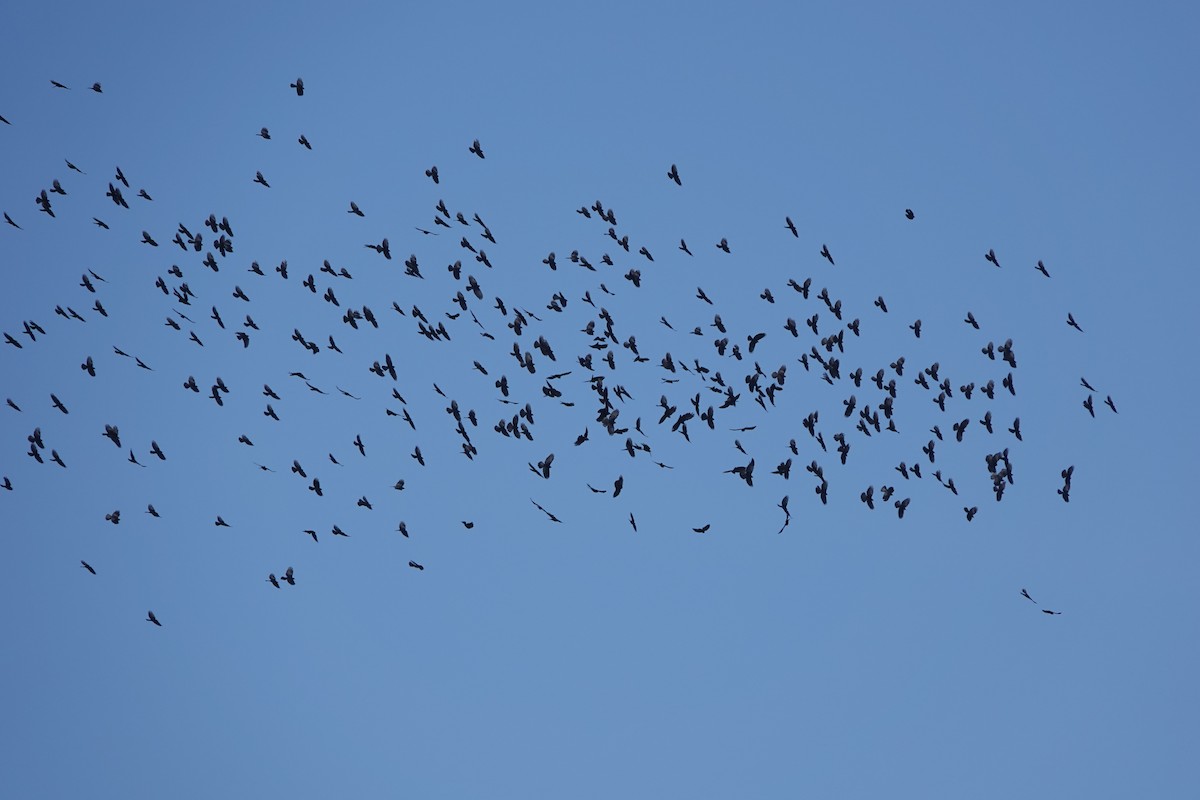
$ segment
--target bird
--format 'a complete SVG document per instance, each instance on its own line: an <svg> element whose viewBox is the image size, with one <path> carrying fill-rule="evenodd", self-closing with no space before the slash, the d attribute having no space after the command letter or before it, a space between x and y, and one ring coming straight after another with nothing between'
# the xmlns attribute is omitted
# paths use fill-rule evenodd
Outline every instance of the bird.
<svg viewBox="0 0 1200 800"><path fill-rule="evenodd" d="M281 588L280 584L274 573L270 573L266 581L272 584L277 589Z"/></svg>
<svg viewBox="0 0 1200 800"><path fill-rule="evenodd" d="M905 215L908 220L912 220L916 217L912 209L905 209Z"/></svg>
<svg viewBox="0 0 1200 800"><path fill-rule="evenodd" d="M53 86L60 89L69 90L69 88L60 82L52 79L51 78L50 82Z"/></svg>
<svg viewBox="0 0 1200 800"><path fill-rule="evenodd" d="M1021 595L1036 605L1037 603L1029 594L1026 589L1022 588L1021 591Z"/></svg>
<svg viewBox="0 0 1200 800"><path fill-rule="evenodd" d="M834 260L827 246L823 244L820 254L821 255L828 260L831 265L835 265Z"/></svg>
<svg viewBox="0 0 1200 800"><path fill-rule="evenodd" d="M677 168L675 164L671 164L670 169L667 174L668 178L676 183L676 184L681 186L681 182L679 174Z"/></svg>
<svg viewBox="0 0 1200 800"><path fill-rule="evenodd" d="M989 251L985 255L985 260L994 264L997 268L1001 267L996 256L993 249L989 249Z"/></svg>
<svg viewBox="0 0 1200 800"><path fill-rule="evenodd" d="M432 166L425 171L425 175L431 179L435 184L440 184L438 168L436 166Z"/></svg>
<svg viewBox="0 0 1200 800"><path fill-rule="evenodd" d="M1042 260L1038 260L1035 268L1045 276L1049 279L1050 275Z"/></svg>
<svg viewBox="0 0 1200 800"><path fill-rule="evenodd" d="M154 612L150 610L146 619L146 621L150 622L157 626L162 627L161 622L157 618Z"/></svg>
<svg viewBox="0 0 1200 800"><path fill-rule="evenodd" d="M474 139L469 151L470 152L476 155L481 159L485 158L482 148L478 139Z"/></svg>
<svg viewBox="0 0 1200 800"><path fill-rule="evenodd" d="M1067 318L1067 324L1071 327L1082 333L1083 330L1078 324L1071 313L1068 313Z"/></svg>
<svg viewBox="0 0 1200 800"><path fill-rule="evenodd" d="M295 582L293 569L290 565L286 570L283 575L283 580L290 585L295 586L296 584Z"/></svg>
<svg viewBox="0 0 1200 800"><path fill-rule="evenodd" d="M94 82L90 88L92 92L98 93L103 93L102 87L100 82Z"/></svg>
<svg viewBox="0 0 1200 800"><path fill-rule="evenodd" d="M785 227L791 232L794 237L798 238L798 231L790 216L785 216Z"/></svg>
<svg viewBox="0 0 1200 800"><path fill-rule="evenodd" d="M414 561L410 560L408 564L410 567L420 571L422 571L425 569L424 566Z"/></svg>
<svg viewBox="0 0 1200 800"><path fill-rule="evenodd" d="M80 562L83 568L93 575L97 575L96 571L87 561L81 560Z"/></svg>
<svg viewBox="0 0 1200 800"><path fill-rule="evenodd" d="M311 150L312 148L311 144L305 135L301 134L298 139L298 143L305 147L306 149Z"/></svg>
<svg viewBox="0 0 1200 800"><path fill-rule="evenodd" d="M261 171L256 171L256 175L253 182L258 183L262 185L267 188L270 188L270 184L266 180L263 175Z"/></svg>
<svg viewBox="0 0 1200 800"><path fill-rule="evenodd" d="M297 78L295 82L290 84L290 88L293 88L296 92L297 96L304 96L304 83L302 78Z"/></svg>

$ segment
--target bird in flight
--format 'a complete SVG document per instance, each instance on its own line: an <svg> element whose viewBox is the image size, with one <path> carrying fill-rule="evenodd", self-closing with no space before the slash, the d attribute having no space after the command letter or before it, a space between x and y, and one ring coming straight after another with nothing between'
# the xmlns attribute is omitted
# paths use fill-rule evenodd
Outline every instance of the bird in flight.
<svg viewBox="0 0 1200 800"><path fill-rule="evenodd" d="M97 575L96 571L88 562L81 560L82 569L83 568L93 575Z"/></svg>
<svg viewBox="0 0 1200 800"><path fill-rule="evenodd" d="M290 84L290 88L293 88L296 92L297 96L303 96L304 92L304 83L302 78L297 78L295 82Z"/></svg>
<svg viewBox="0 0 1200 800"><path fill-rule="evenodd" d="M675 164L671 164L669 172L667 173L667 177L676 183L676 184L681 186L681 180L677 168Z"/></svg>
<svg viewBox="0 0 1200 800"><path fill-rule="evenodd" d="M482 148L478 139L474 139L469 151L470 152L476 155L481 159L485 158Z"/></svg>
<svg viewBox="0 0 1200 800"><path fill-rule="evenodd" d="M157 618L152 610L148 612L148 616L146 619L146 621L150 622L160 627L162 626L161 622Z"/></svg>

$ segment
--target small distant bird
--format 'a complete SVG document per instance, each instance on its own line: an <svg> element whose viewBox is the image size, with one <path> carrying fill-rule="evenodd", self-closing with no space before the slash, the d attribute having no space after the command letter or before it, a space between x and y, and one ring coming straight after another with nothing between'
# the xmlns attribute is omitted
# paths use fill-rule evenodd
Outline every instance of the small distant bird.
<svg viewBox="0 0 1200 800"><path fill-rule="evenodd" d="M256 135L266 140L270 140L271 138L269 131L267 127L262 127Z"/></svg>
<svg viewBox="0 0 1200 800"><path fill-rule="evenodd" d="M1029 594L1026 589L1022 588L1021 591L1021 595L1035 604L1037 603Z"/></svg>
<svg viewBox="0 0 1200 800"><path fill-rule="evenodd" d="M409 566L420 571L424 571L424 566L414 561L410 560L409 562Z"/></svg>
<svg viewBox="0 0 1200 800"><path fill-rule="evenodd" d="M985 255L985 259L990 262L994 264L998 269L1000 266L996 257L993 249L989 249L989 251Z"/></svg>
<svg viewBox="0 0 1200 800"><path fill-rule="evenodd" d="M287 582L289 585L296 586L295 582L293 568L289 566L286 570L283 576L283 580Z"/></svg>
<svg viewBox="0 0 1200 800"><path fill-rule="evenodd" d="M964 507L964 511L968 522L972 521L978 511L978 507Z"/></svg>
<svg viewBox="0 0 1200 800"><path fill-rule="evenodd" d="M1076 321L1071 313L1068 313L1067 320L1067 324L1082 333L1083 331Z"/></svg>
<svg viewBox="0 0 1200 800"><path fill-rule="evenodd" d="M425 173L426 176L432 179L435 184L440 184L438 168L435 165L426 170Z"/></svg>
<svg viewBox="0 0 1200 800"><path fill-rule="evenodd" d="M351 213L360 217L364 217L365 215L357 205L355 201L350 201L350 207L347 213Z"/></svg>
<svg viewBox="0 0 1200 800"><path fill-rule="evenodd" d="M1049 273L1041 260L1038 260L1035 268L1040 272L1046 277L1050 277Z"/></svg>
<svg viewBox="0 0 1200 800"><path fill-rule="evenodd" d="M69 88L63 84L57 81L52 79L50 82L54 87L62 89L69 90Z"/></svg>
<svg viewBox="0 0 1200 800"><path fill-rule="evenodd" d="M821 255L828 260L831 265L835 265L834 260L827 246L823 244L820 254Z"/></svg>
<svg viewBox="0 0 1200 800"><path fill-rule="evenodd" d="M667 174L667 177L675 182L676 184L681 186L681 180L677 168L675 164L671 164L670 170Z"/></svg>
<svg viewBox="0 0 1200 800"><path fill-rule="evenodd" d="M272 584L277 589L281 588L280 584L274 573L270 573L266 581Z"/></svg>
<svg viewBox="0 0 1200 800"><path fill-rule="evenodd" d="M474 139L472 144L470 148L469 147L469 152L473 153L479 157L480 159L484 159L485 157L478 139Z"/></svg>
<svg viewBox="0 0 1200 800"><path fill-rule="evenodd" d="M905 209L905 215L908 220L913 220L915 217L914 212L910 209Z"/></svg>
<svg viewBox="0 0 1200 800"><path fill-rule="evenodd" d="M270 188L270 184L266 180L261 172L262 171L256 171L256 176L253 182L258 183L262 185L267 188Z"/></svg>
<svg viewBox="0 0 1200 800"><path fill-rule="evenodd" d="M90 88L93 92L97 93L101 93L103 92L101 84L98 82L94 82Z"/></svg>
<svg viewBox="0 0 1200 800"><path fill-rule="evenodd" d="M1062 612L1053 611L1048 609L1042 609L1042 613L1050 615L1061 615Z"/></svg>
<svg viewBox="0 0 1200 800"><path fill-rule="evenodd" d="M298 143L305 147L306 149L311 150L312 148L311 144L304 134L302 133L298 139Z"/></svg>
<svg viewBox="0 0 1200 800"><path fill-rule="evenodd" d="M793 222L790 217L785 217L785 227L791 232L794 237L798 238L798 230Z"/></svg>
<svg viewBox="0 0 1200 800"><path fill-rule="evenodd" d="M96 571L88 562L81 560L82 567L88 571L93 575L97 575Z"/></svg>
<svg viewBox="0 0 1200 800"><path fill-rule="evenodd" d="M1115 405L1111 397L1112 396L1106 396L1105 402L1110 408L1114 413L1118 413L1115 407Z"/></svg>
<svg viewBox="0 0 1200 800"><path fill-rule="evenodd" d="M295 89L297 96L303 96L304 92L304 83L302 78L297 78L295 82L290 84L290 88Z"/></svg>
<svg viewBox="0 0 1200 800"><path fill-rule="evenodd" d="M148 616L145 620L151 622L157 626L162 627L161 622L157 618L152 610L148 612Z"/></svg>

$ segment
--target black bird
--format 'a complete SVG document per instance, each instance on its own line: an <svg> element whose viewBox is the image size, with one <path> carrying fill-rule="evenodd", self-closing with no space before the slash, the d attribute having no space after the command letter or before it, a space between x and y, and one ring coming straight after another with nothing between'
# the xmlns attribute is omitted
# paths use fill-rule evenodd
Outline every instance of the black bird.
<svg viewBox="0 0 1200 800"><path fill-rule="evenodd" d="M290 84L290 88L293 88L296 92L297 96L303 96L304 92L304 83L302 78L297 78L295 82Z"/></svg>
<svg viewBox="0 0 1200 800"><path fill-rule="evenodd" d="M262 171L256 171L256 175L253 182L258 183L262 185L267 188L270 188L270 184L266 180L261 172Z"/></svg>
<svg viewBox="0 0 1200 800"><path fill-rule="evenodd" d="M989 251L985 255L985 259L990 262L994 264L998 269L1000 266L996 257L993 249L989 249Z"/></svg>
<svg viewBox="0 0 1200 800"><path fill-rule="evenodd" d="M823 244L820 254L821 255L828 260L831 265L835 264L834 260L827 246Z"/></svg>
<svg viewBox="0 0 1200 800"><path fill-rule="evenodd" d="M296 586L295 582L293 568L289 566L284 573L283 578L289 585Z"/></svg>
<svg viewBox="0 0 1200 800"><path fill-rule="evenodd" d="M667 177L675 182L676 184L681 186L681 182L679 174L677 168L675 164L671 164L670 170L667 174Z"/></svg>
<svg viewBox="0 0 1200 800"><path fill-rule="evenodd" d="M270 573L266 581L272 584L277 589L281 588L280 584L274 573Z"/></svg>
<svg viewBox="0 0 1200 800"><path fill-rule="evenodd" d="M1021 591L1021 595L1032 602L1036 605L1037 603L1029 594L1026 589L1022 588Z"/></svg>
<svg viewBox="0 0 1200 800"><path fill-rule="evenodd" d="M964 507L964 511L968 522L972 521L974 517L978 511L978 507Z"/></svg>
<svg viewBox="0 0 1200 800"><path fill-rule="evenodd" d="M974 329L979 330L980 327L974 316L972 312L968 311L964 322L971 325Z"/></svg>
<svg viewBox="0 0 1200 800"><path fill-rule="evenodd" d="M148 612L148 616L145 620L151 622L157 626L161 627L162 625L152 610Z"/></svg>
<svg viewBox="0 0 1200 800"><path fill-rule="evenodd" d="M1087 410L1091 417L1095 418L1095 413L1093 403L1093 398L1090 394L1082 403L1083 407Z"/></svg>
<svg viewBox="0 0 1200 800"><path fill-rule="evenodd" d="M798 232L796 227L790 217L785 216L785 227L791 232L794 237L798 238Z"/></svg>
<svg viewBox="0 0 1200 800"><path fill-rule="evenodd" d="M51 79L51 83L54 87L62 89L69 90L69 88L63 84L55 80Z"/></svg>
<svg viewBox="0 0 1200 800"><path fill-rule="evenodd" d="M301 134L297 142L303 145L307 149L311 150L312 148L311 144L305 135Z"/></svg>
<svg viewBox="0 0 1200 800"><path fill-rule="evenodd" d="M1105 402L1110 408L1114 413L1118 413L1112 400L1111 396L1106 396Z"/></svg>
<svg viewBox="0 0 1200 800"><path fill-rule="evenodd" d="M432 166L425 171L425 175L433 180L433 181L436 184L440 183L438 169L436 166Z"/></svg>
<svg viewBox="0 0 1200 800"><path fill-rule="evenodd" d="M482 148L478 139L474 139L472 144L470 148L469 147L469 152L473 153L481 159L485 158Z"/></svg>
<svg viewBox="0 0 1200 800"><path fill-rule="evenodd" d="M82 567L88 571L93 575L97 575L96 571L88 562L81 560Z"/></svg>
<svg viewBox="0 0 1200 800"><path fill-rule="evenodd" d="M103 92L101 84L98 82L94 82L90 88L93 92L97 93L101 93Z"/></svg>
<svg viewBox="0 0 1200 800"><path fill-rule="evenodd" d="M1035 268L1039 271L1046 277L1051 277L1047 270L1042 261L1039 259Z"/></svg>
<svg viewBox="0 0 1200 800"><path fill-rule="evenodd" d="M410 560L409 562L409 566L420 571L424 571L424 566L414 561Z"/></svg>
<svg viewBox="0 0 1200 800"><path fill-rule="evenodd" d="M905 215L908 220L913 220L915 217L914 212L910 209L905 209Z"/></svg>
<svg viewBox="0 0 1200 800"><path fill-rule="evenodd" d="M1082 329L1075 320L1072 314L1068 312L1067 320L1067 324L1082 333L1083 331Z"/></svg>

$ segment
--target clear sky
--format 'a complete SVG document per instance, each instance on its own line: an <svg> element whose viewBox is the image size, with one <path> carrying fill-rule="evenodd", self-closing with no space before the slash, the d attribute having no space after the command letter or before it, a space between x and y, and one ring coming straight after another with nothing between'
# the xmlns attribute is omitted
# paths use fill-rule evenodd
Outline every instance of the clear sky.
<svg viewBox="0 0 1200 800"><path fill-rule="evenodd" d="M1195 475L1195 236L1198 213L1197 15L1188 4L782 4L609 4L411 4L312 11L290 4L19 4L5 10L0 63L0 207L21 229L0 223L0 328L22 345L1 347L0 426L0 585L3 794L13 797L213 798L280 792L292 797L1194 797L1197 790L1197 538L1190 505ZM985 456L1008 450L1012 480L997 503ZM603 376L621 434L607 433L591 376ZM530 404L529 441L495 431ZM229 220L233 252L220 256L207 216ZM875 372L896 383L892 433ZM981 353L1010 339L1016 369ZM180 224L202 237L200 251L171 242ZM827 382L812 349L841 367ZM343 318L367 305L379 327ZM754 460L753 487L729 472ZM476 452L466 457L451 401ZM370 371L389 355L397 378ZM740 399L728 408L716 374ZM1057 493L1073 465L1069 504ZM53 219L32 202L46 189ZM129 208L104 195L113 182Z"/></svg>

